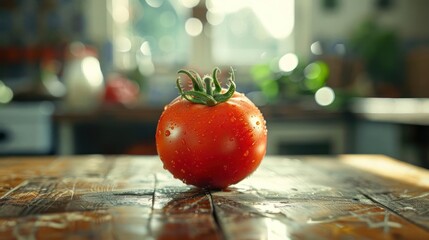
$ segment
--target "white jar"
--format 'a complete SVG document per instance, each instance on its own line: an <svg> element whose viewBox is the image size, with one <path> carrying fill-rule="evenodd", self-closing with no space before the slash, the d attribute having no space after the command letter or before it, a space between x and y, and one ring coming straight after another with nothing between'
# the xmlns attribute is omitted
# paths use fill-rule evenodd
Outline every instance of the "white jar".
<svg viewBox="0 0 429 240"><path fill-rule="evenodd" d="M103 76L99 61L96 57L96 52L80 43L73 43L69 49L69 57L64 69L63 80L67 90L67 93L65 99L65 103L68 109L74 111L74 110L85 111L94 109L100 104L104 87Z"/></svg>

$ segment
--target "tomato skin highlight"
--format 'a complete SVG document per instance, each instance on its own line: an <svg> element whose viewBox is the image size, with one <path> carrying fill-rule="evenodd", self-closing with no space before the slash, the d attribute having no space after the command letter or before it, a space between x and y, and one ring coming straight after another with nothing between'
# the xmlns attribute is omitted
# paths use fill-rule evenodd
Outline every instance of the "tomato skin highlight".
<svg viewBox="0 0 429 240"><path fill-rule="evenodd" d="M167 105L158 122L156 134L156 147L164 168L171 172L173 176L188 184L204 188L223 189L244 179L257 169L266 153L267 131L265 121L259 109L243 94L236 92L228 101L212 106L192 103L181 97L177 98Z"/></svg>

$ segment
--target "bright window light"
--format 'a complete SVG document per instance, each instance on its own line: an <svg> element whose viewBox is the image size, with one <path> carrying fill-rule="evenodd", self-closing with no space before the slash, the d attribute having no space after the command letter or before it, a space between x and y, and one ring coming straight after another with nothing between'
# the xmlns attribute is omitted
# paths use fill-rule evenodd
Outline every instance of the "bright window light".
<svg viewBox="0 0 429 240"><path fill-rule="evenodd" d="M208 0L206 4L209 12L220 14L228 14L240 11L244 9L250 9L258 19L266 31L273 37L279 39L283 39L289 36L292 32L294 24L294 0L270 0L260 1L238 0L231 1L229 0Z"/></svg>
<svg viewBox="0 0 429 240"><path fill-rule="evenodd" d="M294 39L292 34L294 27L294 0L268 0L264 1L236 0L206 0L206 6L208 11L206 15L208 23L210 24L212 32L212 52L214 62L218 64L233 64L250 65L258 63L262 63L268 59L277 58L281 54L295 51L294 46Z"/></svg>

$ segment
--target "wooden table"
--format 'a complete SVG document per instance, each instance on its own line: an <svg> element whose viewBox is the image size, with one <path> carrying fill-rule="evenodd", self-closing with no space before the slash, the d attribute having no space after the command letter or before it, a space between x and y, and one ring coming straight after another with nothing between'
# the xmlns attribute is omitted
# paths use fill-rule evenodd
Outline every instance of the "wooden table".
<svg viewBox="0 0 429 240"><path fill-rule="evenodd" d="M165 171L157 157L105 156L93 156L0 158L0 239L290 239L429 239L429 172L383 156L367 155L349 155L333 157L302 157L290 158L278 156L268 156L254 174L242 182L223 191L209 191L184 185Z"/></svg>

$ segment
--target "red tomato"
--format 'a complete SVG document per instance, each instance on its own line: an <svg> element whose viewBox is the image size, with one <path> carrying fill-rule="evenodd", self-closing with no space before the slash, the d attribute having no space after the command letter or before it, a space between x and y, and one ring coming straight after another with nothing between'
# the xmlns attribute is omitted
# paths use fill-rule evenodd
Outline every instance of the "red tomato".
<svg viewBox="0 0 429 240"><path fill-rule="evenodd" d="M156 143L157 151L166 169L171 172L173 176L181 180L185 183L199 187L221 189L225 188L242 180L257 169L266 152L267 131L265 121L259 109L243 94L235 92L235 83L230 79L231 84L228 90L216 88L214 96L230 94L228 99L217 97L223 102L207 105L203 104L204 98L192 91L184 92L181 88L178 79L178 84L181 95L167 105L158 122L156 137ZM201 80L195 81L200 78L198 73L182 71L193 78L194 89L213 85L205 78L205 85ZM216 77L217 67L213 73L214 85L219 87ZM234 73L230 72L233 80ZM196 103L190 101L194 99Z"/></svg>

